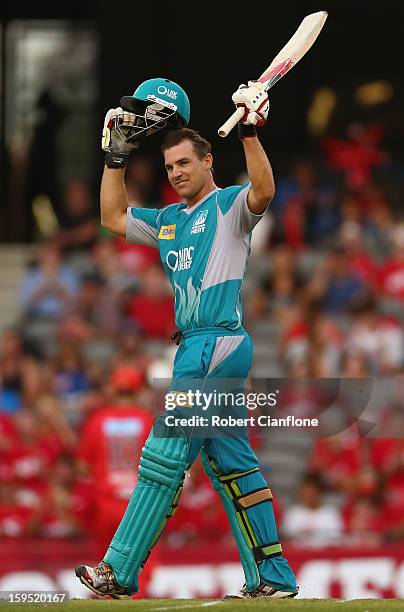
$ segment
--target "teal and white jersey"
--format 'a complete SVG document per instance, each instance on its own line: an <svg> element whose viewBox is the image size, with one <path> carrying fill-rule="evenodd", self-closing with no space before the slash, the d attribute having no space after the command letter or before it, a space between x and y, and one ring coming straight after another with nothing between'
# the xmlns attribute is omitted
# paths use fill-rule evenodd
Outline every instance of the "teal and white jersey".
<svg viewBox="0 0 404 612"><path fill-rule="evenodd" d="M162 262L168 275L175 294L175 317L178 328L183 331L192 329L221 326L235 331L241 326L242 312L240 293L250 248L251 231L263 215L256 215L250 212L247 205L247 196L251 184L241 186L233 186L223 189L215 189L190 209L183 203L174 204L161 209L127 208L127 241L152 246L159 249Z"/></svg>

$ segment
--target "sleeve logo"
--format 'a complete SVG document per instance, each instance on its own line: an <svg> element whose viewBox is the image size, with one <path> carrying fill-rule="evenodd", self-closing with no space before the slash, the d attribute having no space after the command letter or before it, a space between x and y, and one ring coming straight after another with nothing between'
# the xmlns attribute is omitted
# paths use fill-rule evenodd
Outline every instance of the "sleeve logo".
<svg viewBox="0 0 404 612"><path fill-rule="evenodd" d="M161 226L158 238L160 239L171 240L175 238L176 232L176 224L172 224L174 225L162 226Z"/></svg>

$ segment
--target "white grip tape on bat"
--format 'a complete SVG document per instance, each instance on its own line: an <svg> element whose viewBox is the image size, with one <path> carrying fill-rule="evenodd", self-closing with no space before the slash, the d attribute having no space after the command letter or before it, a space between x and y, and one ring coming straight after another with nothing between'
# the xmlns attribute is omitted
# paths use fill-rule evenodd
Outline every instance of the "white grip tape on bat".
<svg viewBox="0 0 404 612"><path fill-rule="evenodd" d="M218 131L219 136L224 137L228 136L230 132L237 124L241 120L245 113L245 107L238 107L235 111L229 118L220 128Z"/></svg>

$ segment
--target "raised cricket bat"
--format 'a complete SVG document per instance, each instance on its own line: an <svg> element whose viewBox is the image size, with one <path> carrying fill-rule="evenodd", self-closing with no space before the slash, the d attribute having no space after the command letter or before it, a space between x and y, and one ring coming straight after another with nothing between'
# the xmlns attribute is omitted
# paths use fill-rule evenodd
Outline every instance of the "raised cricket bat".
<svg viewBox="0 0 404 612"><path fill-rule="evenodd" d="M272 87L304 56L314 43L323 27L328 15L327 11L320 11L309 15L304 18L296 32L274 59L270 65L259 78L258 81L266 91ZM239 107L218 130L218 134L222 137L226 137L243 116L245 111L244 107Z"/></svg>

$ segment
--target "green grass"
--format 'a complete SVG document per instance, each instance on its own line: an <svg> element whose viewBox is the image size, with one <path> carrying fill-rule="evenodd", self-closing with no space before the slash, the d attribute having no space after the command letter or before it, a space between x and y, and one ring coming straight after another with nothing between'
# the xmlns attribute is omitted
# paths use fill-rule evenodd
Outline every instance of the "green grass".
<svg viewBox="0 0 404 612"><path fill-rule="evenodd" d="M404 611L404 600L393 599L387 600L355 600L351 601L331 600L280 600L282 601L259 599L252 601L245 600L241 601L233 600L226 601L222 600L168 600L164 599L144 600L93 600L71 600L62 604L16 604L0 603L0 612L11 612L17 608L21 608L23 612L27 612L44 608L61 612L92 612L96 611L103 612L174 612L178 610L193 610L202 612L212 610L227 612L246 612L250 611L259 612L376 612Z"/></svg>

